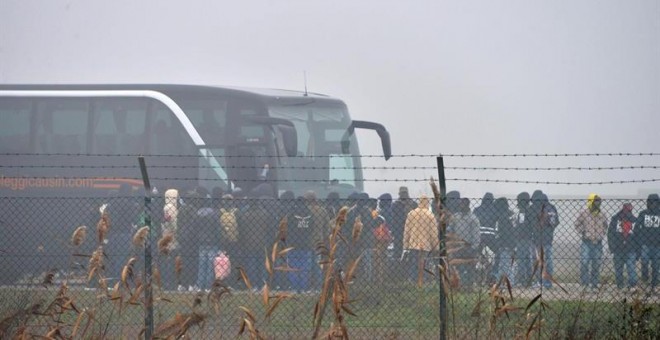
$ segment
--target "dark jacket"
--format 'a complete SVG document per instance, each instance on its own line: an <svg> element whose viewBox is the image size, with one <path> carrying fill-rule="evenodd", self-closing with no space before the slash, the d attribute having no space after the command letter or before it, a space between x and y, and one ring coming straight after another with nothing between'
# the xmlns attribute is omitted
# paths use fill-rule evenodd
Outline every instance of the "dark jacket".
<svg viewBox="0 0 660 340"><path fill-rule="evenodd" d="M556 208L548 200L546 195L542 193L538 194L535 192L532 197L532 204L529 210L529 220L533 243L537 246L543 246L552 245L554 237L554 232L559 223L559 217Z"/></svg>
<svg viewBox="0 0 660 340"><path fill-rule="evenodd" d="M482 199L481 204L474 209L474 213L479 220L480 224L480 230L482 237L482 241L489 240L495 237L497 233L497 228L496 223L498 218L497 213L493 204L494 200L494 197L492 193L486 193Z"/></svg>
<svg viewBox="0 0 660 340"><path fill-rule="evenodd" d="M631 252L635 252L638 250L637 239L637 234L635 231L634 225L637 219L632 212L632 205L626 204L623 209L613 216L609 225L607 236L609 249L612 254L626 254Z"/></svg>
<svg viewBox="0 0 660 340"><path fill-rule="evenodd" d="M637 232L642 244L651 247L660 247L660 199L657 194L651 194L647 200L647 209L641 212L635 225L635 229Z"/></svg>
<svg viewBox="0 0 660 340"><path fill-rule="evenodd" d="M299 198L294 201L293 209L287 214L288 218L287 220L288 224L287 228L289 244L297 250L314 250L314 238L318 233L314 229L314 225L312 219L312 214L306 203L302 198Z"/></svg>
<svg viewBox="0 0 660 340"><path fill-rule="evenodd" d="M516 236L512 221L512 213L508 207L507 200L504 198L498 198L493 205L497 212L496 217L497 242L498 248L514 249L516 245Z"/></svg>
<svg viewBox="0 0 660 340"><path fill-rule="evenodd" d="M239 230L239 243L245 253L252 254L262 254L264 247L270 249L277 236L277 222L274 215L267 209L266 205L271 204L272 200L266 198L252 199L250 205L245 212L238 214L237 218Z"/></svg>

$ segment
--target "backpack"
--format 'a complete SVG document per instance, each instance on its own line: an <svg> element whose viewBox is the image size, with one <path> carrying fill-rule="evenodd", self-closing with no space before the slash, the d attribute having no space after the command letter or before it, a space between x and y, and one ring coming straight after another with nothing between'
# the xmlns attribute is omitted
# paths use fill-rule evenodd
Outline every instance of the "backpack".
<svg viewBox="0 0 660 340"><path fill-rule="evenodd" d="M228 209L222 208L220 210L220 222L224 230L226 238L229 242L238 242L238 225L236 216L235 212L238 210L235 208Z"/></svg>
<svg viewBox="0 0 660 340"><path fill-rule="evenodd" d="M217 255L214 259L214 270L215 278L218 279L223 280L228 277L231 272L231 262L229 258L225 253L221 251Z"/></svg>

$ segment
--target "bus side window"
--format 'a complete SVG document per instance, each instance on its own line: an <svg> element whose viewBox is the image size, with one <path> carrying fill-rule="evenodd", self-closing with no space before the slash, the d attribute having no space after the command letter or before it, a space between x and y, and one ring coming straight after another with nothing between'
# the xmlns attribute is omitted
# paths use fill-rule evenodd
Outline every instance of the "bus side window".
<svg viewBox="0 0 660 340"><path fill-rule="evenodd" d="M144 154L147 101L143 99L127 98L113 98L111 99L99 99L96 105L94 125L94 132L92 135L94 146L92 152L100 154L112 154L133 155Z"/></svg>
<svg viewBox="0 0 660 340"><path fill-rule="evenodd" d="M150 137L151 153L163 155L173 155L196 154L195 146L191 138L185 130L176 115L160 103L156 103L151 117L152 127Z"/></svg>
<svg viewBox="0 0 660 340"><path fill-rule="evenodd" d="M38 121L37 129L39 152L46 153L52 153L75 154L87 152L87 143L88 121L90 107L88 101L84 99L68 99L46 99L40 102L37 121Z"/></svg>
<svg viewBox="0 0 660 340"><path fill-rule="evenodd" d="M30 131L31 113L30 102L26 100L18 100L10 99L1 101L0 112L0 146L0 153L25 153L30 152Z"/></svg>

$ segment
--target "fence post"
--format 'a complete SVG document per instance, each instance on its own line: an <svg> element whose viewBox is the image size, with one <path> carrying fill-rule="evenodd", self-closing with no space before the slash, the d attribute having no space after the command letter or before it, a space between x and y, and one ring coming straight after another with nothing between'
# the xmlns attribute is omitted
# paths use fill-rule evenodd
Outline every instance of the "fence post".
<svg viewBox="0 0 660 340"><path fill-rule="evenodd" d="M145 303L146 307L145 324L145 339L151 340L153 336L153 306L152 283L152 252L151 248L152 244L152 237L153 231L151 227L151 209L150 205L151 201L151 188L147 171L145 160L143 156L139 156L138 159L140 167L145 190L144 205L144 221L149 230L148 236L145 243L145 264L144 277L143 281L145 286Z"/></svg>
<svg viewBox="0 0 660 340"><path fill-rule="evenodd" d="M442 340L447 340L447 335L448 314L447 309L447 292L445 291L444 276L447 272L448 266L446 245L445 241L446 233L446 221L442 220L439 224L439 234L438 232L440 254L439 255L439 273L441 273L439 280L439 296L440 330L439 339ZM437 159L437 163L440 191L440 207L444 209L446 197L446 181L444 167L443 157L439 156ZM441 216L441 212L439 211L437 216Z"/></svg>

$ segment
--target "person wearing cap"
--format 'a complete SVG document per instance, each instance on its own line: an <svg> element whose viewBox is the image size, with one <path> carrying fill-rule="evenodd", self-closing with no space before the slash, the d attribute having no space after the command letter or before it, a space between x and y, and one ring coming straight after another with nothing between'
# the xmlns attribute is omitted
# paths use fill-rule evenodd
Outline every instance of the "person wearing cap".
<svg viewBox="0 0 660 340"><path fill-rule="evenodd" d="M602 259L602 242L605 236L607 228L607 216L601 210L601 197L595 194L590 194L587 201L587 209L580 212L574 226L582 239L580 251L580 283L585 288L598 289L600 270Z"/></svg>
<svg viewBox="0 0 660 340"><path fill-rule="evenodd" d="M623 270L625 265L628 278L628 289L634 290L637 284L636 261L636 255L638 250L638 246L635 239L637 234L634 230L634 225L636 218L633 213L633 205L628 202L623 204L622 208L617 214L612 217L608 230L607 238L609 250L613 255L613 261L615 272L615 279L617 288L622 289L624 288Z"/></svg>
<svg viewBox="0 0 660 340"><path fill-rule="evenodd" d="M660 197L656 194L650 194L647 199L647 209L641 212L634 227L638 232L638 236L645 248L646 252L642 258L642 276L644 276L644 257L646 257L651 269L650 281L652 291L656 289L660 279ZM648 277L648 268L647 275Z"/></svg>

